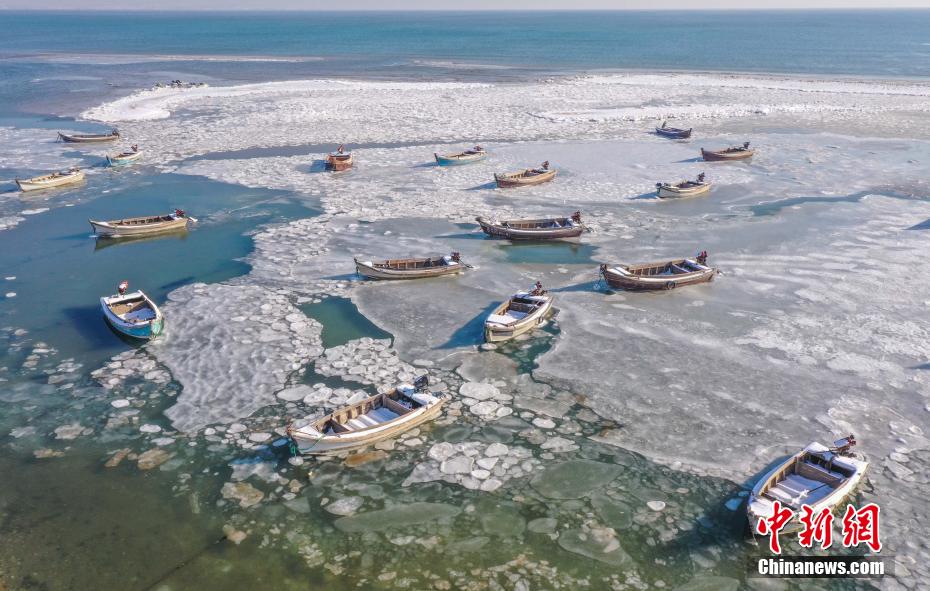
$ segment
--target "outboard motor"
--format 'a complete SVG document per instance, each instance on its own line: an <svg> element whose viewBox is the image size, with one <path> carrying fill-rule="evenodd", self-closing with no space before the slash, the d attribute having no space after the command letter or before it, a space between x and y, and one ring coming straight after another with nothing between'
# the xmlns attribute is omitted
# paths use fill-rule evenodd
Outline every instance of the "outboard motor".
<svg viewBox="0 0 930 591"><path fill-rule="evenodd" d="M428 375L425 374L416 378L415 377L414 386L415 390L419 392L427 389L429 385L429 380Z"/></svg>
<svg viewBox="0 0 930 591"><path fill-rule="evenodd" d="M126 294L127 290L128 290L129 284L128 280L122 280L118 285L118 294L122 296Z"/></svg>
<svg viewBox="0 0 930 591"><path fill-rule="evenodd" d="M831 451L839 455L847 454L851 448L857 444L854 435L850 434L849 436L835 441L834 446L830 451Z"/></svg>

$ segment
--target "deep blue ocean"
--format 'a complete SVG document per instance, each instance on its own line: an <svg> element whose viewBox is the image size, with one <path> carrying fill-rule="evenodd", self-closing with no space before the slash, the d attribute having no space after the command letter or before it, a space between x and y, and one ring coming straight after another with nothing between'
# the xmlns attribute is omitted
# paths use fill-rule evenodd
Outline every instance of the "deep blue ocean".
<svg viewBox="0 0 930 591"><path fill-rule="evenodd" d="M668 70L749 72L882 78L930 78L930 10L887 10L883 11L653 11L584 12L212 13L0 12L0 116L8 122L13 113L70 113L163 79L203 80L215 84L317 77L501 80L606 70Z"/></svg>

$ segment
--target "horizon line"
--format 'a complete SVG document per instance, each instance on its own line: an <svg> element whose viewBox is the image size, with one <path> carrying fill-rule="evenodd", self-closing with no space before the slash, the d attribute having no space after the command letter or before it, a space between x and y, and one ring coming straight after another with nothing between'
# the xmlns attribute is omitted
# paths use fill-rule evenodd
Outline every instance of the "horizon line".
<svg viewBox="0 0 930 591"><path fill-rule="evenodd" d="M877 12L890 11L930 11L930 6L918 6L896 5L894 6L847 6L802 8L790 7L722 7L684 8L680 7L632 8L564 8L532 9L497 8L463 9L458 7L421 9L400 7L384 9L348 8L333 9L325 8L307 8L303 9L287 8L227 8L223 9L203 8L126 8L114 9L109 7L65 8L48 7L44 8L19 8L0 6L0 12L43 13L109 13L113 14L132 13L212 13L216 14L233 13L383 13L405 12L410 13L502 13L506 12L523 13L586 12L608 13L613 12L814 12L873 11Z"/></svg>

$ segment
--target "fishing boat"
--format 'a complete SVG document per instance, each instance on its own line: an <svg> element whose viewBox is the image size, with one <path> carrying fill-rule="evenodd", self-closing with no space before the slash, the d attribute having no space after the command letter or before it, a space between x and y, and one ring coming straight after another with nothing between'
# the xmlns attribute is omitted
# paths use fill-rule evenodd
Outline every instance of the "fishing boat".
<svg viewBox="0 0 930 591"><path fill-rule="evenodd" d="M548 161L545 161L540 168L528 169L513 173L495 174L494 178L498 188L508 188L537 185L543 183L548 182L554 179L557 173L556 169L550 169Z"/></svg>
<svg viewBox="0 0 930 591"><path fill-rule="evenodd" d="M709 192L711 187L711 183L705 181L705 176L702 172L695 181L683 181L674 184L666 183L656 183L657 191L658 198L679 198L692 197L705 194Z"/></svg>
<svg viewBox="0 0 930 591"><path fill-rule="evenodd" d="M16 179L15 181L22 192L34 191L64 186L77 183L83 181L85 177L85 173L78 168L72 168L66 171L61 171L29 179Z"/></svg>
<svg viewBox="0 0 930 591"><path fill-rule="evenodd" d="M433 257L400 259L391 259L380 261L359 261L356 257L354 260L357 274L372 279L415 279L435 277L463 272L468 267L461 262L459 252L453 252L449 255L442 255Z"/></svg>
<svg viewBox="0 0 930 591"><path fill-rule="evenodd" d="M428 376L420 376L413 385L402 385L386 393L372 396L352 405L346 406L300 427L289 426L288 434L303 455L325 455L353 450L398 435L438 416L442 407L450 398L449 394L435 395L428 392Z"/></svg>
<svg viewBox="0 0 930 591"><path fill-rule="evenodd" d="M693 128L685 129L670 127L667 126L667 122L663 122L662 127L655 127L656 134L667 138L676 139L686 139L691 137Z"/></svg>
<svg viewBox="0 0 930 591"><path fill-rule="evenodd" d="M578 237L587 227L582 223L580 212L576 212L569 217L493 221L483 217L477 217L476 220L487 235L494 237L500 237L512 240L554 240Z"/></svg>
<svg viewBox="0 0 930 591"><path fill-rule="evenodd" d="M694 259L685 259L629 265L613 265L601 264L600 272L610 288L630 290L667 290L711 281L718 272L717 268L706 266L707 255L705 250Z"/></svg>
<svg viewBox="0 0 930 591"><path fill-rule="evenodd" d="M706 161L729 161L742 160L752 158L754 154L754 150L750 149L750 142L746 142L741 146L730 147L722 150L709 150L701 149L702 158Z"/></svg>
<svg viewBox="0 0 930 591"><path fill-rule="evenodd" d="M107 162L110 166L115 167L129 165L141 159L143 152L135 145L133 145L130 150L122 152L118 154L106 156Z"/></svg>
<svg viewBox="0 0 930 591"><path fill-rule="evenodd" d="M350 169L354 164L352 153L345 151L344 145L340 145L336 151L329 154L326 159L326 169L330 171L337 172L344 171Z"/></svg>
<svg viewBox="0 0 930 591"><path fill-rule="evenodd" d="M128 281L122 281L119 285L117 294L100 298L101 305L105 318L114 329L127 336L140 339L152 339L162 332L164 319L160 311L153 301L140 290L128 294Z"/></svg>
<svg viewBox="0 0 930 591"><path fill-rule="evenodd" d="M477 162L485 159L488 153L480 146L476 146L460 153L442 155L438 153L433 154L438 165L443 167L448 166L455 166Z"/></svg>
<svg viewBox="0 0 930 591"><path fill-rule="evenodd" d="M758 521L772 516L774 512L774 501L796 512L806 503L816 514L828 507L832 512L858 485L870 464L863 455L850 451L857 444L853 435L834 441L833 447L828 447L817 442L812 443L770 471L757 482L749 496L747 507L747 513L752 530L756 531ZM782 532L789 533L802 527L799 521L793 520Z"/></svg>
<svg viewBox="0 0 930 591"><path fill-rule="evenodd" d="M183 210L177 209L172 213L165 215L138 217L104 221L88 220L98 238L121 238L134 237L187 230L189 222L197 221L188 216Z"/></svg>
<svg viewBox="0 0 930 591"><path fill-rule="evenodd" d="M553 297L544 290L538 281L533 290L526 292L518 292L500 305L486 318L484 331L486 342L491 343L509 340L528 332L532 330L544 322L552 309Z"/></svg>
<svg viewBox="0 0 930 591"><path fill-rule="evenodd" d="M58 131L58 138L62 141L70 143L98 143L114 141L120 138L120 134L119 131L114 129L111 132L103 134L66 134Z"/></svg>

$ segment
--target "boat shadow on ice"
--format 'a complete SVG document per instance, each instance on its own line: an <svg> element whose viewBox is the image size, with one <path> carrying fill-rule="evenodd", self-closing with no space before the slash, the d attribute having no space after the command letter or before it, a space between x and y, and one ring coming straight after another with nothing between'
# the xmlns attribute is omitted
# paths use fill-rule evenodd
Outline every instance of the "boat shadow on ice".
<svg viewBox="0 0 930 591"><path fill-rule="evenodd" d="M476 231L466 233L444 234L435 236L438 239L463 240L494 240L487 237L483 232L477 231L479 227L475 225Z"/></svg>
<svg viewBox="0 0 930 591"><path fill-rule="evenodd" d="M692 157L694 158L689 158L676 161L673 162L677 164L693 163L697 163L704 162L704 159L701 157Z"/></svg>
<svg viewBox="0 0 930 591"><path fill-rule="evenodd" d="M497 185L495 181L485 183L468 188L464 190L474 191L495 189Z"/></svg>
<svg viewBox="0 0 930 591"><path fill-rule="evenodd" d="M356 272L349 272L347 273L337 274L320 277L321 280L338 281L358 281L360 282L365 281L365 278L360 275Z"/></svg>
<svg viewBox="0 0 930 591"><path fill-rule="evenodd" d="M435 347L435 349L453 349L484 343L484 325L487 318L500 304L500 302L495 302L490 304L471 319L469 320L452 333L446 342Z"/></svg>
<svg viewBox="0 0 930 591"><path fill-rule="evenodd" d="M930 230L930 217L924 221L907 228L907 230Z"/></svg>
<svg viewBox="0 0 930 591"><path fill-rule="evenodd" d="M326 165L326 161L322 159L314 159L310 164L306 165L300 165L296 167L298 172L314 174L319 173L327 172Z"/></svg>
<svg viewBox="0 0 930 591"><path fill-rule="evenodd" d="M62 153L62 157L81 161L80 162L79 167L84 168L92 168L97 167L104 168L108 166L106 159L98 154L84 152L75 150L73 151L67 151Z"/></svg>

